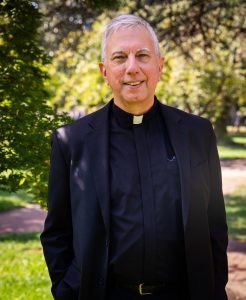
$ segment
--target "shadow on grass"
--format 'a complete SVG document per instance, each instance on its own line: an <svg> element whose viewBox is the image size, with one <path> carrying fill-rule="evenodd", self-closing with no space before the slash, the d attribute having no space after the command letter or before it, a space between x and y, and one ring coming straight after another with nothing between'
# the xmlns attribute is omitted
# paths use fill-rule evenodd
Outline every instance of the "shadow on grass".
<svg viewBox="0 0 246 300"><path fill-rule="evenodd" d="M25 207L25 203L21 202L22 203L17 203L13 201L5 199L1 199L0 204L0 211L3 212L4 212L14 209Z"/></svg>
<svg viewBox="0 0 246 300"><path fill-rule="evenodd" d="M246 241L246 187L242 187L238 189L238 190L231 194L226 196L225 198L225 202L227 215L227 220L230 238L239 240L244 241Z"/></svg>
<svg viewBox="0 0 246 300"><path fill-rule="evenodd" d="M3 212L11 210L17 208L25 207L27 203L33 203L33 196L22 190L20 190L15 193L11 193L4 191L0 190L0 212Z"/></svg>
<svg viewBox="0 0 246 300"><path fill-rule="evenodd" d="M14 233L0 235L0 242L6 242L13 241L22 242L35 241L39 241L40 233L38 232L32 232L30 233Z"/></svg>
<svg viewBox="0 0 246 300"><path fill-rule="evenodd" d="M221 159L225 159L225 160L229 159L233 159L246 158L246 134L244 133L229 132L227 136L224 137L224 139L219 141L218 144L219 154Z"/></svg>
<svg viewBox="0 0 246 300"><path fill-rule="evenodd" d="M245 148L246 146L246 134L244 131L243 133L239 132L230 132L225 136L224 136L223 140L220 140L220 144L225 146L229 146L241 148Z"/></svg>
<svg viewBox="0 0 246 300"><path fill-rule="evenodd" d="M234 150L235 148L235 150L240 149L246 149L245 144L239 143L234 141L230 139L227 140L219 142L220 147L221 146L224 146L230 148Z"/></svg>

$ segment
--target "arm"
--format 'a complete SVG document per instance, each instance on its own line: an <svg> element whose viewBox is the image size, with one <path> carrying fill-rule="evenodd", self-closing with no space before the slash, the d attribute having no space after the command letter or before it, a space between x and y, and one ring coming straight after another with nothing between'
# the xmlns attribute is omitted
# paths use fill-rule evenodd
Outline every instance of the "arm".
<svg viewBox="0 0 246 300"><path fill-rule="evenodd" d="M56 288L66 272L74 256L73 247L72 223L71 214L69 184L69 166L65 159L60 146L57 131L54 131L52 138L52 145L50 165L50 170L48 194L48 212L43 231L41 235L41 241L43 248L44 254L52 284L52 292L55 298Z"/></svg>
<svg viewBox="0 0 246 300"><path fill-rule="evenodd" d="M228 236L226 218L222 187L221 171L217 148L216 145L216 140L214 132L211 124L210 141L209 165L210 185L210 200L208 208L208 215L210 234L211 242L211 246L213 255L215 278L215 293L214 300L226 300L227 298L225 290L225 287L228 280L228 274L227 253L226 255L228 240Z"/></svg>

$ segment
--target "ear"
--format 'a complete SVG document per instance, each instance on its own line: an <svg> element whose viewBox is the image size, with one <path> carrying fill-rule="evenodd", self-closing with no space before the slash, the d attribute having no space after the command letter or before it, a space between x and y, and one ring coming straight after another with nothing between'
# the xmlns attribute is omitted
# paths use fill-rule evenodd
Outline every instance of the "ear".
<svg viewBox="0 0 246 300"><path fill-rule="evenodd" d="M164 64L164 60L165 60L163 56L160 56L159 61L159 79L160 79Z"/></svg>
<svg viewBox="0 0 246 300"><path fill-rule="evenodd" d="M163 69L164 61L165 60L163 56L160 56L159 61L159 72L161 73Z"/></svg>
<svg viewBox="0 0 246 300"><path fill-rule="evenodd" d="M99 68L102 75L106 83L108 84L107 75L105 64L103 62L99 62Z"/></svg>

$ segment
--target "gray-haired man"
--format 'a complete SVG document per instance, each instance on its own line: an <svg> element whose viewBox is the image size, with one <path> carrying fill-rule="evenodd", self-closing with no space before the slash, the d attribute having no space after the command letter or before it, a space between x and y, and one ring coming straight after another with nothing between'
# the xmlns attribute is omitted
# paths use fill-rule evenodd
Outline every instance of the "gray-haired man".
<svg viewBox="0 0 246 300"><path fill-rule="evenodd" d="M156 36L150 25L141 18L131 15L123 15L111 20L105 31L102 44L102 61L99 65L103 77L112 89L113 98L104 108L54 132L52 140L51 167L49 185L48 213L41 239L52 283L52 292L55 299L108 300L133 299L166 300L227 300L225 289L227 278L227 229L221 183L220 168L214 133L209 121L161 104L154 95L156 86L162 72L163 62Z"/></svg>

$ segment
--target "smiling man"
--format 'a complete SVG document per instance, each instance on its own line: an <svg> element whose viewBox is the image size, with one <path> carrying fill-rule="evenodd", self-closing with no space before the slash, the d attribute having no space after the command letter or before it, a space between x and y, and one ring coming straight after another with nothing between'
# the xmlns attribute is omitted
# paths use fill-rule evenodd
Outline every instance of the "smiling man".
<svg viewBox="0 0 246 300"><path fill-rule="evenodd" d="M163 57L160 55L159 50L155 48L154 38L146 28L142 26L136 26L134 27L122 27L115 31L111 32L107 39L107 43L103 44L103 62L99 64L101 72L105 80L110 86L113 92L115 105L127 112L138 115L148 111L153 106L155 89L158 81L160 77L163 65Z"/></svg>
<svg viewBox="0 0 246 300"><path fill-rule="evenodd" d="M227 300L225 286L227 282L227 229L221 183L221 174L214 133L210 122L204 119L161 104L155 96L155 90L162 71L164 59L161 55L157 38L151 26L141 18L131 15L122 15L112 20L107 26L102 41L102 61L98 64L103 77L112 90L113 98L104 108L73 123L55 130L52 139L51 166L49 184L48 213L41 239L51 280L54 299L61 300L77 299L84 300L129 300L133 299L162 300Z"/></svg>

